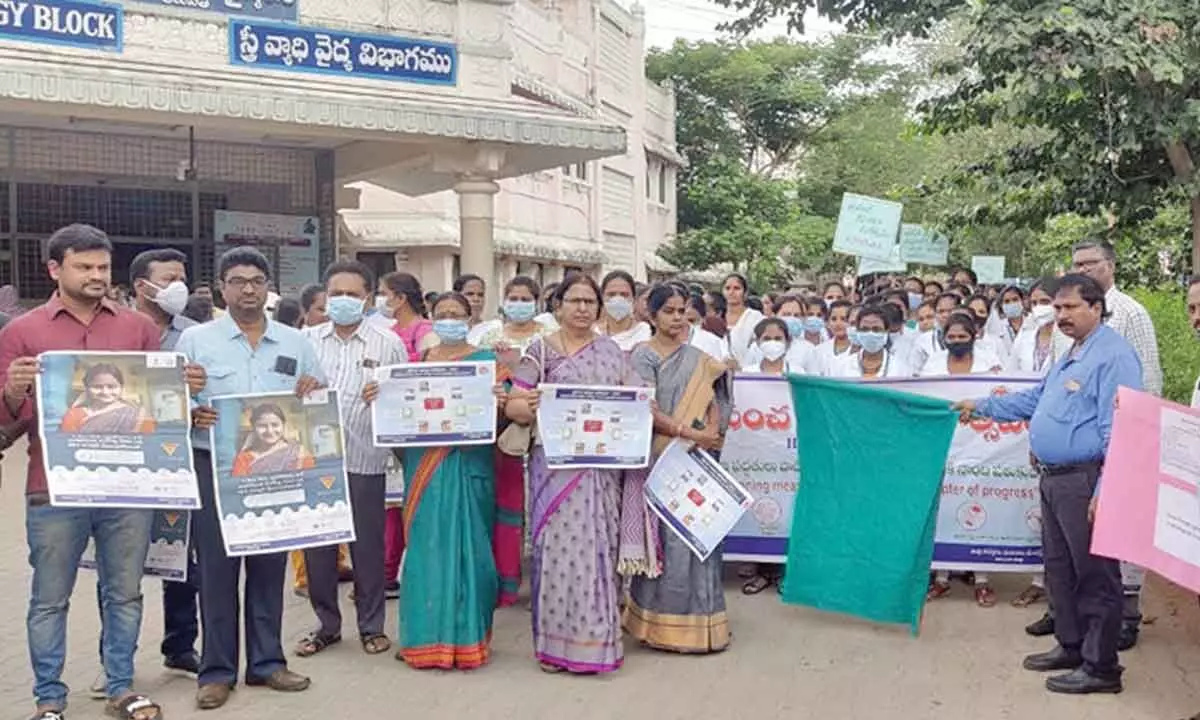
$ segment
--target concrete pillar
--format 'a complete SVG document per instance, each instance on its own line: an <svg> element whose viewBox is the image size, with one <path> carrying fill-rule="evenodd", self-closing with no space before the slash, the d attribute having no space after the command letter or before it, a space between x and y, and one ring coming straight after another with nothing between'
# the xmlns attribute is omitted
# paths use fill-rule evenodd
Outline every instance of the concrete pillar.
<svg viewBox="0 0 1200 720"><path fill-rule="evenodd" d="M484 299L494 296L497 280L495 271L494 228L495 195L499 190L497 183L485 177L463 175L453 189L459 195L460 215L460 266L462 274L474 274L484 278L488 291ZM483 317L488 317L488 309L485 305Z"/></svg>

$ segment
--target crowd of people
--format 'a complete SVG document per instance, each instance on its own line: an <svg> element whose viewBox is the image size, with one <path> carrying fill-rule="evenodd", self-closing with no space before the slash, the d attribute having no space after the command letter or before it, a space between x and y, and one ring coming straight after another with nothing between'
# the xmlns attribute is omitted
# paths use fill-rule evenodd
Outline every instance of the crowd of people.
<svg viewBox="0 0 1200 720"><path fill-rule="evenodd" d="M276 296L268 260L254 247L233 248L218 259L215 285L188 284L187 258L173 249L149 250L133 260L128 308L111 294L111 242L98 228L73 224L50 238L48 269L58 288L48 302L14 319L0 334L0 424L34 422L33 386L40 352L173 350L186 356L202 509L193 513L189 581L165 583L163 664L198 675L197 707L210 710L224 706L243 671L244 682L290 693L307 689L311 680L289 668L281 634L287 555L226 556L215 506L208 431L217 418L207 399L226 394L339 389L356 543L295 552L293 587L311 602L315 627L292 648L296 656L314 656L343 639L337 583L350 580L361 650L376 655L394 648L383 627L388 598L399 598L395 657L413 668L470 669L488 663L494 611L516 603L526 567L531 596L533 658L546 673L596 674L621 668L625 635L659 650L695 654L722 651L730 644L719 550L702 562L645 507L645 471L550 469L538 441L536 418L542 383L653 386L654 454L678 437L718 455L732 410L731 379L737 373L804 373L839 378L892 378L980 373L1034 374L1050 378L1028 396L960 404L959 410L1083 428L1035 445L1033 461L1043 477L1043 516L1071 515L1046 541L1046 571L1012 602L1025 606L1050 593L1051 611L1027 631L1057 637L1058 649L1026 660L1027 669L1073 671L1047 686L1061 692L1111 692L1121 687L1115 649L1137 642L1139 576L1086 554L1090 526L1076 521L1094 493L1113 409L1102 407L1119 383L1159 393L1162 381L1153 326L1143 308L1114 286L1115 254L1105 242L1083 242L1074 249L1074 273L1023 285L981 285L969 269L954 270L947 279L882 276L852 287L840 282L754 294L746 278L732 272L717 290L675 281L645 285L618 269L597 280L577 272L543 289L532 277L516 276L503 285L497 317L485 313L489 291L482 277L462 275L447 292L430 293L412 273L394 272L379 278L358 261L339 260L326 268L323 281L293 297ZM68 692L62 681L68 600L87 537L96 539L102 672L92 692L118 717L147 720L162 716L158 704L133 690L133 659L142 616L141 565L149 539L149 510L50 507L37 431L29 434L28 539L33 576L27 629L38 720L62 720ZM398 454L372 445L370 406L380 392L370 368L407 363L495 360L498 444L407 449ZM783 568L760 565L743 568L744 592L753 595L780 581ZM1045 487L1058 477L1078 477L1090 490L1047 497ZM403 472L406 500L390 506L385 493L388 472ZM966 577L981 607L997 602L986 575ZM929 599L950 593L951 576L931 573ZM1064 457L1061 446L1087 446L1087 458ZM1054 401L1070 407L1039 420Z"/></svg>

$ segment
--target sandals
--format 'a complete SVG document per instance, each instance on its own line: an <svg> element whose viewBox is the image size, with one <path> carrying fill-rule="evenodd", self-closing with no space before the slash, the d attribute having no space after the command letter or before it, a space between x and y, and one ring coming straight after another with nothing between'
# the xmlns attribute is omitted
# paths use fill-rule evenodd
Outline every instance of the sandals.
<svg viewBox="0 0 1200 720"><path fill-rule="evenodd" d="M1011 601L1012 606L1020 608L1027 607L1037 602L1045 597L1045 590L1035 585L1030 585Z"/></svg>
<svg viewBox="0 0 1200 720"><path fill-rule="evenodd" d="M558 674L564 672L563 668L548 663L542 662L538 664L542 672L549 674Z"/></svg>
<svg viewBox="0 0 1200 720"><path fill-rule="evenodd" d="M298 657L310 657L317 654L331 646L341 642L342 639L340 635L323 635L318 630L307 634L298 642L295 653Z"/></svg>
<svg viewBox="0 0 1200 720"><path fill-rule="evenodd" d="M984 585L980 586L976 586L974 592L976 603L981 607L990 608L996 604L996 596L995 591L989 586Z"/></svg>
<svg viewBox="0 0 1200 720"><path fill-rule="evenodd" d="M364 652L370 655L380 654L390 649L391 645L389 638L383 634L373 634L364 636L360 638Z"/></svg>
<svg viewBox="0 0 1200 720"><path fill-rule="evenodd" d="M64 710L60 709L49 709L38 711L31 717L30 720L65 720Z"/></svg>
<svg viewBox="0 0 1200 720"><path fill-rule="evenodd" d="M161 707L143 695L133 693L124 697L109 701L106 705L105 711L109 716L126 720L159 720L163 717ZM60 712L58 718L62 717Z"/></svg>
<svg viewBox="0 0 1200 720"><path fill-rule="evenodd" d="M927 600L934 600L942 598L950 593L951 587L949 582L934 580L930 585L926 597Z"/></svg>
<svg viewBox="0 0 1200 720"><path fill-rule="evenodd" d="M743 594L748 595L756 595L768 588L773 584L773 579L760 574L753 577L746 582L742 587Z"/></svg>

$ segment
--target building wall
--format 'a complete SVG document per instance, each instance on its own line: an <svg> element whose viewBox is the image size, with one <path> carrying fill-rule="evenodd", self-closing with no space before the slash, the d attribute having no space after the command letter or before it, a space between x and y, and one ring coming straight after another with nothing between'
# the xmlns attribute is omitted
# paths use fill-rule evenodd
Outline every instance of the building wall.
<svg viewBox="0 0 1200 720"><path fill-rule="evenodd" d="M676 225L675 193L675 104L672 92L644 79L645 27L641 12L629 12L612 0L517 0L509 17L513 55L509 70L515 95L554 109L594 118L624 127L628 138L626 153L605 159L503 180L496 198L497 253L496 278L501 283L523 267L539 267L545 283L560 278L564 269L581 268L599 274L615 267L629 270L639 278L646 278L646 258L674 234ZM362 183L358 208L372 212L392 211L415 217L457 219L458 197L451 191L414 198ZM377 250L382 247L439 246L435 253L456 253L456 238L444 238L446 222L431 222L427 233L407 224L402 237L350 240L360 251ZM505 239L513 234L526 241L518 251ZM447 278L431 277L421 279L434 287L445 283Z"/></svg>

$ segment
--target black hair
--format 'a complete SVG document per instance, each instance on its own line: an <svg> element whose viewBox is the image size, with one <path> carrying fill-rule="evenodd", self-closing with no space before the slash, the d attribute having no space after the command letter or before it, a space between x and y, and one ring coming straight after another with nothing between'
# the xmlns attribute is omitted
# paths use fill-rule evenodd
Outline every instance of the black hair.
<svg viewBox="0 0 1200 720"><path fill-rule="evenodd" d="M863 319L872 316L879 318L884 326L884 331L887 332L890 326L888 318L882 305L876 304L862 306L856 320L856 327L861 326Z"/></svg>
<svg viewBox="0 0 1200 720"><path fill-rule="evenodd" d="M540 295L540 289L537 283L533 278L523 275L517 275L508 281L504 287L504 292L506 296L514 287L524 287L529 289L534 298L535 304Z"/></svg>
<svg viewBox="0 0 1200 720"><path fill-rule="evenodd" d="M144 251L135 256L130 265L130 282L135 282L139 279L148 279L150 274L150 266L155 263L177 262L186 265L187 256L179 250L172 248L160 248Z"/></svg>
<svg viewBox="0 0 1200 720"><path fill-rule="evenodd" d="M917 309L918 311L924 307L928 307L932 310L936 312L936 301L925 300L919 305Z"/></svg>
<svg viewBox="0 0 1200 720"><path fill-rule="evenodd" d="M908 304L907 291L900 289L890 289L883 294L884 300L887 301L894 299L898 300L907 308Z"/></svg>
<svg viewBox="0 0 1200 720"><path fill-rule="evenodd" d="M1032 295L1034 290L1040 290L1052 298L1056 294L1058 283L1058 279L1054 277L1044 277L1037 280L1030 285L1028 295Z"/></svg>
<svg viewBox="0 0 1200 720"><path fill-rule="evenodd" d="M743 295L748 295L750 292L750 286L745 276L740 273L735 272L727 274L721 283L722 291L730 279L737 279L742 287Z"/></svg>
<svg viewBox="0 0 1200 720"><path fill-rule="evenodd" d="M269 415L273 415L277 417L285 424L287 423L287 418L281 407L274 403L263 403L254 407L251 412L250 419L251 426L255 424L264 416Z"/></svg>
<svg viewBox="0 0 1200 720"><path fill-rule="evenodd" d="M47 249L48 259L60 265L63 263L67 252L107 251L111 254L114 247L105 232L93 226L78 223L66 226L54 232L50 237L47 243Z"/></svg>
<svg viewBox="0 0 1200 720"><path fill-rule="evenodd" d="M1015 292L1022 300L1026 300L1026 292L1019 286L1014 284L1006 286L999 291L999 299L1002 303L1004 295L1010 292Z"/></svg>
<svg viewBox="0 0 1200 720"><path fill-rule="evenodd" d="M555 282L547 286L540 295L545 298L543 311L549 313L553 313L555 309L555 296L560 283Z"/></svg>
<svg viewBox="0 0 1200 720"><path fill-rule="evenodd" d="M956 294L948 291L939 294L935 299L935 307L944 300L951 299L954 301L956 308L961 307L963 303L963 299Z"/></svg>
<svg viewBox="0 0 1200 720"><path fill-rule="evenodd" d="M923 289L927 289L931 286L936 287L939 295L943 293L945 289L942 283L935 280L930 280L923 283Z"/></svg>
<svg viewBox="0 0 1200 720"><path fill-rule="evenodd" d="M418 316L426 314L426 303L420 282L415 276L409 273L396 271L384 275L381 281L393 295L404 297L413 312ZM428 309L432 312L432 306L436 301L437 298L430 304Z"/></svg>
<svg viewBox="0 0 1200 720"><path fill-rule="evenodd" d="M1107 318L1109 314L1106 304L1105 292L1097 281L1087 275L1072 273L1059 278L1055 291L1055 295L1072 288L1076 289L1081 297L1089 306L1100 305L1102 318Z"/></svg>
<svg viewBox="0 0 1200 720"><path fill-rule="evenodd" d="M951 272L951 279L960 273L966 273L970 279L971 286L975 286L978 285L978 277L976 273L973 269L966 267L960 267Z"/></svg>
<svg viewBox="0 0 1200 720"><path fill-rule="evenodd" d="M769 301L773 307L775 306L777 299L783 294L775 291L765 293L761 296L764 301Z"/></svg>
<svg viewBox="0 0 1200 720"><path fill-rule="evenodd" d="M181 314L185 317L199 323L207 322L213 319L213 303L209 298L193 293L189 297L187 302Z"/></svg>
<svg viewBox="0 0 1200 720"><path fill-rule="evenodd" d="M431 315L435 312L436 306L447 300L459 303L464 309L469 317L472 311L469 300L459 291L450 291L439 294L429 308L429 312Z"/></svg>
<svg viewBox="0 0 1200 720"><path fill-rule="evenodd" d="M799 305L802 314L806 313L809 303L801 295L795 294L788 294L779 298L775 306L775 311L777 315L779 310L784 304L795 303Z"/></svg>
<svg viewBox="0 0 1200 720"><path fill-rule="evenodd" d="M947 287L946 292L960 295L964 301L968 297L973 294L971 289L961 284L953 283Z"/></svg>
<svg viewBox="0 0 1200 720"><path fill-rule="evenodd" d="M805 314L814 307L819 308L819 313L822 318L827 320L828 316L828 309L823 299L815 297L805 303L804 308Z"/></svg>
<svg viewBox="0 0 1200 720"><path fill-rule="evenodd" d="M785 343L790 343L792 338L788 330L786 322L775 317L765 318L757 323L754 329L754 336L756 340L760 339L764 332L770 327L774 326L780 328L783 333Z"/></svg>
<svg viewBox="0 0 1200 720"><path fill-rule="evenodd" d="M452 286L453 292L459 293L463 292L467 284L473 281L478 281L486 290L486 283L479 275L469 273L460 275L456 278Z"/></svg>
<svg viewBox="0 0 1200 720"><path fill-rule="evenodd" d="M606 274L603 278L599 286L602 295L605 290L610 283L617 280L623 281L627 283L633 296L636 297L640 294L639 291L640 283L636 283L631 274L623 270L613 270Z"/></svg>
<svg viewBox="0 0 1200 720"><path fill-rule="evenodd" d="M823 294L833 287L840 289L845 295L846 291L845 286L840 282L836 281L833 281L826 283L823 289Z"/></svg>
<svg viewBox="0 0 1200 720"><path fill-rule="evenodd" d="M973 314L961 311L956 311L950 315L943 330L943 337L947 334L953 325L961 325L967 329L973 341L976 339L978 331L978 325Z"/></svg>
<svg viewBox="0 0 1200 720"><path fill-rule="evenodd" d="M125 382L123 374L119 368L115 365L110 363L97 363L89 367L85 372L83 378L83 384L85 388L99 375L109 375L115 378L120 385L124 386Z"/></svg>
<svg viewBox="0 0 1200 720"><path fill-rule="evenodd" d="M647 301L647 307L652 316L657 315L671 298L678 297L684 300L686 306L689 299L688 294L684 291L671 285L665 284L660 284L653 287L650 292Z"/></svg>
<svg viewBox="0 0 1200 720"><path fill-rule="evenodd" d="M972 302L982 302L988 310L989 314L991 312L992 304L988 298L982 295L974 294L969 297L964 301L963 306L969 307Z"/></svg>
<svg viewBox="0 0 1200 720"><path fill-rule="evenodd" d="M637 282L634 286L634 298L639 298L648 293L654 286L645 283Z"/></svg>
<svg viewBox="0 0 1200 720"><path fill-rule="evenodd" d="M711 303L713 311L719 316L724 317L729 305L721 293L714 293L712 296L712 301Z"/></svg>
<svg viewBox="0 0 1200 720"><path fill-rule="evenodd" d="M764 312L764 306L762 300L758 297L752 296L745 299L745 306L759 312Z"/></svg>
<svg viewBox="0 0 1200 720"><path fill-rule="evenodd" d="M904 325L905 319L905 313L893 303L885 302L880 305L882 313L887 325L889 332L895 332Z"/></svg>
<svg viewBox="0 0 1200 720"><path fill-rule="evenodd" d="M828 307L828 313L830 316L835 309L843 308L847 308L848 312L854 305L848 300L842 299L830 303Z"/></svg>
<svg viewBox="0 0 1200 720"><path fill-rule="evenodd" d="M599 319L603 302L600 287L590 275L582 272L573 271L567 274L558 285L551 300L553 307L559 307L564 303L567 290L576 285L586 285L592 289L597 299L596 310L596 319Z"/></svg>
<svg viewBox="0 0 1200 720"><path fill-rule="evenodd" d="M356 260L340 260L331 264L325 271L322 277L323 282L326 286L332 277L338 274L356 274L362 278L367 294L371 295L376 287L376 279L372 270L365 264Z"/></svg>
<svg viewBox="0 0 1200 720"><path fill-rule="evenodd" d="M304 287L300 293L299 300L303 313L309 312L319 296L326 292L326 286L319 284L311 284Z"/></svg>
<svg viewBox="0 0 1200 720"><path fill-rule="evenodd" d="M274 311L274 321L296 328L301 327L304 312L300 301L295 298L289 297L284 297L279 300Z"/></svg>
<svg viewBox="0 0 1200 720"><path fill-rule="evenodd" d="M904 279L903 284L906 284L914 282L921 285L923 291L926 284L920 277L914 276L910 276Z"/></svg>
<svg viewBox="0 0 1200 720"><path fill-rule="evenodd" d="M1116 262L1116 255L1114 246L1106 240L1097 238L1088 238L1073 245L1072 250L1072 254L1081 250L1096 249L1100 250L1105 259L1111 262Z"/></svg>
<svg viewBox="0 0 1200 720"><path fill-rule="evenodd" d="M270 264L262 252L252 246L238 246L225 251L218 260L218 271L217 275L220 280L224 281L228 272L235 267L242 266L254 267L262 272L269 281L271 274Z"/></svg>
<svg viewBox="0 0 1200 720"><path fill-rule="evenodd" d="M689 306L695 310L702 320L707 314L707 305L702 295L697 293L692 293L689 297Z"/></svg>

